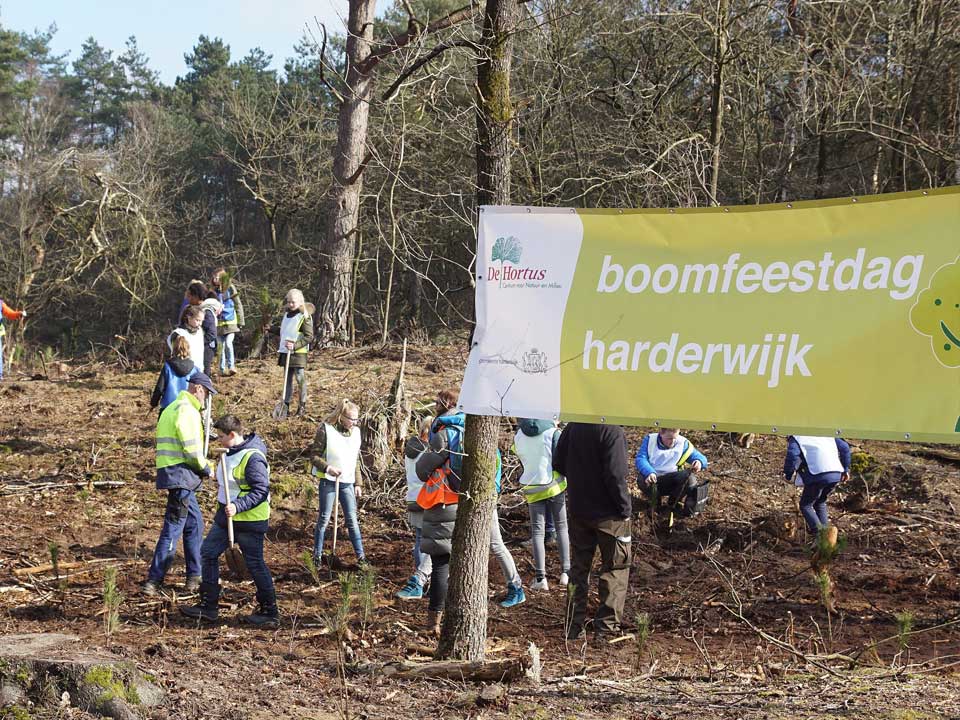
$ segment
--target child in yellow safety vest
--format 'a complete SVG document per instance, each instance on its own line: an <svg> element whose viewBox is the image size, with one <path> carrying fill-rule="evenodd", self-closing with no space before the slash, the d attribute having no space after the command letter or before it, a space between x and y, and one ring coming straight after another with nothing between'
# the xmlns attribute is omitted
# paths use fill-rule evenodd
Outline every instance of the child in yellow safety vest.
<svg viewBox="0 0 960 720"><path fill-rule="evenodd" d="M547 591L549 587L546 577L544 543L546 520L551 517L554 522L561 561L560 586L567 586L570 566L570 555L565 502L566 479L552 469L553 452L560 437L560 432L554 420L519 419L519 429L515 437L513 449L522 462L523 470L520 480L530 517L532 548L536 578L530 589L536 591Z"/></svg>

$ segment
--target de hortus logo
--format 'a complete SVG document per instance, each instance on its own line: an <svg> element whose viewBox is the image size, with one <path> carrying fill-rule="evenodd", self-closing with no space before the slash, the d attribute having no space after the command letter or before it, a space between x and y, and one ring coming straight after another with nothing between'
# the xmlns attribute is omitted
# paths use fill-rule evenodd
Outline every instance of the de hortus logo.
<svg viewBox="0 0 960 720"><path fill-rule="evenodd" d="M520 267L523 250L521 241L513 236L497 237L491 252L491 264L488 268L487 281L499 281L501 288L504 281L543 281L546 277L546 269L542 268ZM492 263L500 262L500 268L495 267Z"/></svg>

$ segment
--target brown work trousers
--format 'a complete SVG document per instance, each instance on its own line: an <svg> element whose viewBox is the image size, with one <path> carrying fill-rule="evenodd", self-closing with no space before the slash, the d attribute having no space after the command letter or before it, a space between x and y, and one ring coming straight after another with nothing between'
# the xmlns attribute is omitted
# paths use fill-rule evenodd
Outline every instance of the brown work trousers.
<svg viewBox="0 0 960 720"><path fill-rule="evenodd" d="M571 514L567 521L572 562L569 581L573 589L568 601L566 633L568 637L573 638L579 635L585 624L591 569L596 551L599 546L601 560L599 575L599 604L594 621L594 631L598 633L618 633L628 587L631 558L631 522L629 518L609 518L601 520L586 520Z"/></svg>

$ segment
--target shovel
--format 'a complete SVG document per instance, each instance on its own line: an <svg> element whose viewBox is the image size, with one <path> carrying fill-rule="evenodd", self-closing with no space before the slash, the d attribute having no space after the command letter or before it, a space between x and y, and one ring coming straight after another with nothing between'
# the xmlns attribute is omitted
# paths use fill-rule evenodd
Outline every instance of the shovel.
<svg viewBox="0 0 960 720"><path fill-rule="evenodd" d="M282 394L282 400L278 402L273 411L272 416L274 419L281 420L288 418L289 406L289 400L286 395L287 380L288 380L291 351L288 350L285 354L286 356L284 367ZM292 390L292 382L291 387Z"/></svg>
<svg viewBox="0 0 960 720"><path fill-rule="evenodd" d="M233 517L227 517L228 547L224 553L228 569L237 579L244 579L248 577L248 573L242 552L235 543ZM227 450L218 450L220 454L220 467L224 490L224 497L227 503L231 502L229 491L228 472L226 461Z"/></svg>
<svg viewBox="0 0 960 720"><path fill-rule="evenodd" d="M209 450L209 443L211 435L212 405L209 394L205 399L203 415L203 422L205 430L203 453L204 457L207 457Z"/></svg>
<svg viewBox="0 0 960 720"><path fill-rule="evenodd" d="M327 565L331 572L344 569L346 566L336 555L336 550L338 530L339 486L340 488L340 476L335 477L335 487L333 513L332 521L333 525L331 550L327 558Z"/></svg>

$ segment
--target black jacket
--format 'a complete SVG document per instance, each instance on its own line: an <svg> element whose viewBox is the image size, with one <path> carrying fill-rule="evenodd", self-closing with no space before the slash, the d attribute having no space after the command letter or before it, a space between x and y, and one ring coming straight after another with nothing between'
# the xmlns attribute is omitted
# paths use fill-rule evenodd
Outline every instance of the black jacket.
<svg viewBox="0 0 960 720"><path fill-rule="evenodd" d="M563 431L553 455L553 468L567 478L568 508L572 515L585 520L601 520L611 518L630 518L632 505L627 486L628 469L626 439L622 428L618 426L581 423L569 423Z"/></svg>

